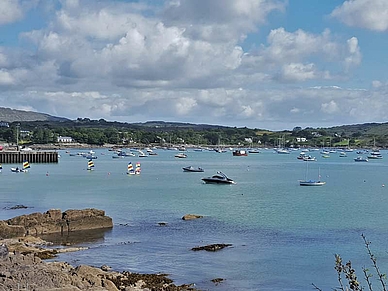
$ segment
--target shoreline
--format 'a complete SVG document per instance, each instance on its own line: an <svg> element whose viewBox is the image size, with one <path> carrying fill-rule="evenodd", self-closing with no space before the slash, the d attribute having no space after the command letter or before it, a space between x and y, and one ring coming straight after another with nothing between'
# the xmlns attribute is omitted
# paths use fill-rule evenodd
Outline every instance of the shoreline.
<svg viewBox="0 0 388 291"><path fill-rule="evenodd" d="M148 290L163 290L180 291L187 290L196 291L192 284L186 284L177 287L167 274L143 274L126 271L119 272L106 265L98 267L84 264L73 266L65 261L57 261L56 258L62 253L84 251L88 247L76 247L78 241L89 241L95 236L99 237L106 231L113 227L112 219L105 215L105 211L92 208L78 210L69 209L63 212L59 209L51 209L43 213L37 212L14 217L10 219L0 221L0 281L0 291L7 290L21 290L52 291L105 290L110 291L129 290L133 291Z"/></svg>
<svg viewBox="0 0 388 291"><path fill-rule="evenodd" d="M108 266L104 265L100 267L96 267L82 264L75 267L64 261L45 261L45 259L50 258L62 252L77 251L82 251L82 248L47 248L52 244L32 235L10 239L0 240L0 290L20 290L53 291L103 290L110 291L126 290L137 291L155 290L188 291L200 291L191 286L194 284L187 284L176 286L171 279L168 278L168 274L146 274L132 273L128 271L120 272L114 271Z"/></svg>

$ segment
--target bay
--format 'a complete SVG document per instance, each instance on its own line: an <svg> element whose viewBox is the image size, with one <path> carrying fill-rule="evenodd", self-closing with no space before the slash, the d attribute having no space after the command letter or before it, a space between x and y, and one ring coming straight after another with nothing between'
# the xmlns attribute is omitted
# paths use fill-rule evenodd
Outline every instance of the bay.
<svg viewBox="0 0 388 291"><path fill-rule="evenodd" d="M31 212L43 212L53 208L66 209L100 208L113 218L115 228L79 244L90 249L76 253L61 255L57 260L65 260L72 264L109 265L114 269L145 273L168 273L176 284L193 283L202 290L313 290L312 283L324 290L331 290L338 285L334 268L334 254L340 254L345 261L350 260L362 282L362 267L372 268L361 235L365 234L383 272L388 269L388 229L387 225L388 185L386 152L382 151L384 159L360 163L353 162L357 153L348 153L348 157L340 158L338 153L331 154L330 158L321 158L319 152L311 152L319 160L315 162L304 162L296 159L300 151L293 151L289 154L277 154L272 150L263 150L258 154L251 154L246 157L234 157L231 152L221 153L210 151L197 152L188 149L186 159L175 158L176 151L156 149L158 155L145 158L133 157L114 159L108 149L94 149L97 157L94 171L86 171L87 159L77 156L71 156L64 151L60 151L61 156L59 164L32 164L29 173L11 173L9 168L17 165L3 164L3 171L0 175L2 194L0 198L0 220ZM202 183L201 177L213 175L219 169L236 181L236 185L210 185ZM319 187L300 187L297 180L306 178L306 163L309 163L308 172L309 178L315 179L319 171L326 185ZM233 246L214 253L190 251L192 247L213 243L229 243ZM142 175L126 175L128 161L141 163ZM188 165L204 167L205 173L188 173L181 170ZM182 221L182 216L189 213L203 215L202 220ZM12 210L8 208L20 204L25 205L32 208ZM218 286L210 281L216 278L224 278ZM165 222L167 226L160 226L158 222ZM70 150L74 153L82 150Z"/></svg>

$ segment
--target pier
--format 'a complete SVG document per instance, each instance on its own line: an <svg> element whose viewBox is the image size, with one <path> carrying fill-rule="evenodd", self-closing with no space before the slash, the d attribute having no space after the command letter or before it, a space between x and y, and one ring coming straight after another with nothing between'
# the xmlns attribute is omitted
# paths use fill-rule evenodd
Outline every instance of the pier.
<svg viewBox="0 0 388 291"><path fill-rule="evenodd" d="M21 163L26 160L30 163L58 163L59 155L58 157L58 152L54 151L0 151L0 163Z"/></svg>

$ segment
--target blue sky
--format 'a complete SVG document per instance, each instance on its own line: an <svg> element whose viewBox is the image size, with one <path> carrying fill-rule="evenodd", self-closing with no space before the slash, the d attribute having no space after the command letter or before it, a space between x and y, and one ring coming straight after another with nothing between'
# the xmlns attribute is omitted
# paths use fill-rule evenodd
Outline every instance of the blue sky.
<svg viewBox="0 0 388 291"><path fill-rule="evenodd" d="M134 1L116 0L0 0L0 106L41 112L73 119L83 117L130 122L143 122L153 120L215 124L276 130L291 129L296 126L307 127L328 127L337 125L387 121L388 73L386 64L388 55L388 1L384 0L177 0Z"/></svg>

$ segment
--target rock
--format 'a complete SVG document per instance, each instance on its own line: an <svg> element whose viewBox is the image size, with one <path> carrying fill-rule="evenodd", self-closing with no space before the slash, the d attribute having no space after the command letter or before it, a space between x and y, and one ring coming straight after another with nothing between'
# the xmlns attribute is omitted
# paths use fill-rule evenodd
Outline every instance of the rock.
<svg viewBox="0 0 388 291"><path fill-rule="evenodd" d="M221 250L226 247L232 246L232 244L213 244L209 245L197 247L192 248L191 250L195 251L206 250L204 251L209 251L213 252Z"/></svg>
<svg viewBox="0 0 388 291"><path fill-rule="evenodd" d="M187 214L183 216L182 219L183 220L191 220L201 218L203 218L203 216L199 215L191 214Z"/></svg>
<svg viewBox="0 0 388 291"><path fill-rule="evenodd" d="M72 210L68 210L62 213L59 209L51 209L44 213L34 213L15 217L4 221L0 221L0 238L8 238L26 235L35 235L35 236L54 233L67 233L80 230L91 230L96 229L111 228L114 226L111 218L105 215L103 210L94 209Z"/></svg>
<svg viewBox="0 0 388 291"><path fill-rule="evenodd" d="M9 254L8 248L6 244L2 243L0 246L0 259L3 260L7 259L8 257L8 252Z"/></svg>
<svg viewBox="0 0 388 291"><path fill-rule="evenodd" d="M101 270L106 271L106 272L111 270L111 267L107 265L103 265L99 268L101 268Z"/></svg>

